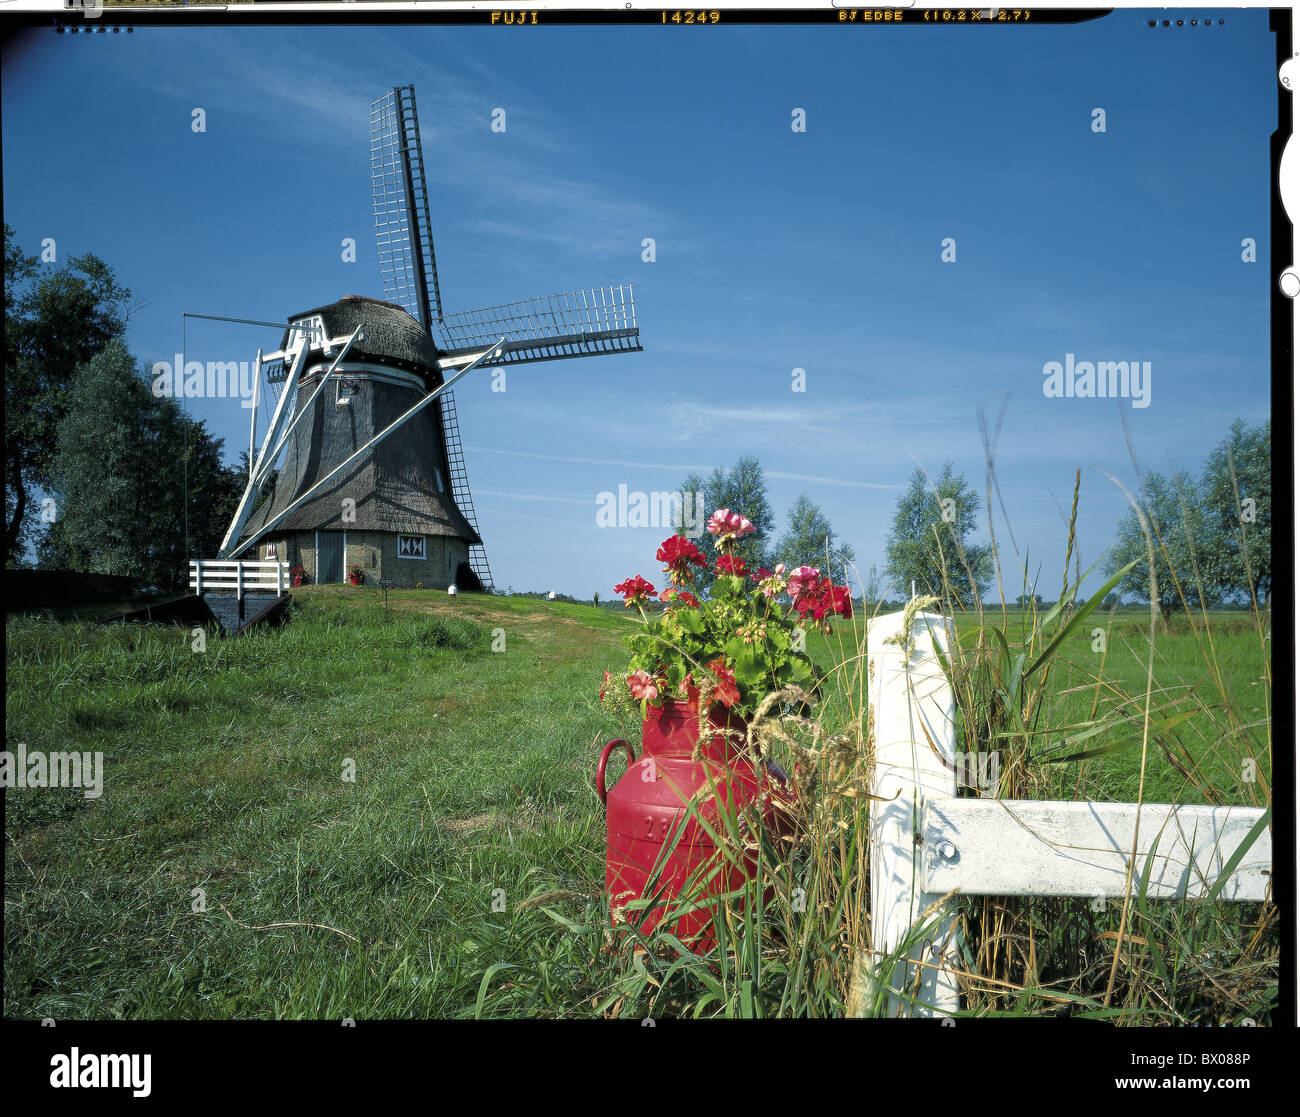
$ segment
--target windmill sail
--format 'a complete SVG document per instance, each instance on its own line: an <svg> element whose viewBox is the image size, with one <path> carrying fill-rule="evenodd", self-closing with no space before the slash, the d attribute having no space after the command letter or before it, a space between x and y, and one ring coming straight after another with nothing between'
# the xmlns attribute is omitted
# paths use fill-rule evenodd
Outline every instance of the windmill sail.
<svg viewBox="0 0 1300 1117"><path fill-rule="evenodd" d="M371 133L372 198L381 271L386 297L404 308L432 334L435 320L443 318L413 86L396 87L372 104ZM455 502L477 534L478 527L463 457L453 392L447 391L439 401L447 470ZM470 549L469 564L486 590L494 588L490 567L483 544L476 544Z"/></svg>
<svg viewBox="0 0 1300 1117"><path fill-rule="evenodd" d="M441 324L445 342L444 363L458 364L505 336L504 352L496 364L522 363L641 350L632 285L560 293L446 316Z"/></svg>
<svg viewBox="0 0 1300 1117"><path fill-rule="evenodd" d="M371 147L372 196L381 269L386 298L406 309L440 344L439 369L450 374L483 358L484 352L500 344L492 363L516 364L641 350L631 285L559 293L444 316L436 265L414 90L410 85L396 87L372 104ZM477 534L478 528L461 445L454 397L449 390L439 400L445 462L456 505ZM485 587L492 588L491 572L481 543L470 548L470 565Z"/></svg>

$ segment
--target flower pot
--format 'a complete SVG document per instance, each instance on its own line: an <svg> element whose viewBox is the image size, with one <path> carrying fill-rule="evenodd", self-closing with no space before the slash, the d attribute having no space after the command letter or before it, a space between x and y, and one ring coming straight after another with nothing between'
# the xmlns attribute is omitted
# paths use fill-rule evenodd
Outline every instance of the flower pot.
<svg viewBox="0 0 1300 1117"><path fill-rule="evenodd" d="M726 817L757 802L768 833L790 834L789 816L781 808L794 800L786 775L766 760L758 771L743 751L745 721L717 711L709 719L716 732L701 743L697 694L693 701L664 703L661 707L650 707L643 725L643 755L635 760L632 746L624 740L611 741L602 753L597 773L598 792L607 809L607 889L613 923L636 922L647 935L667 918L671 903L686 892L706 905L677 917L671 930L697 953L713 948L713 905L706 900L739 888L758 866L755 850L727 857L714 839L727 833ZM607 794L604 771L611 751L620 746L628 751L629 769ZM658 894L666 903L636 912L625 911L629 901ZM695 802L695 817L688 819L690 802ZM692 759L698 741L700 759Z"/></svg>
<svg viewBox="0 0 1300 1117"><path fill-rule="evenodd" d="M649 706L643 724L642 745L644 754L652 756L692 756L701 736L699 709L699 691L692 688L688 701L667 701L659 706ZM745 737L746 721L715 704L708 718L710 730L700 747L701 756L725 763L740 755Z"/></svg>

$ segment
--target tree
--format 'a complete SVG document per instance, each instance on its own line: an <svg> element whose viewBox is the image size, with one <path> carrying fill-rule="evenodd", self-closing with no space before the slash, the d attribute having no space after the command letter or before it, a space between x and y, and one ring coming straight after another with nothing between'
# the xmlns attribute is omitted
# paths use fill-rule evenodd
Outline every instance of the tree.
<svg viewBox="0 0 1300 1117"><path fill-rule="evenodd" d="M856 557L852 546L837 539L835 532L824 512L805 494L801 494L789 511L787 529L776 546L773 557L777 562L784 562L791 568L806 564L823 568L825 574L838 584L849 584L850 565Z"/></svg>
<svg viewBox="0 0 1300 1117"><path fill-rule="evenodd" d="M1138 499L1150 533L1155 556L1156 602L1163 619L1167 620L1185 599L1192 608L1199 605L1203 593L1206 605L1217 603L1218 593L1206 576L1212 561L1212 546L1202 503L1191 474L1180 472L1168 478L1156 472L1146 473ZM1135 565L1118 585L1119 593L1132 595L1143 601L1150 601L1151 573L1147 540L1136 511L1130 508L1118 524L1116 540L1107 556L1107 571L1112 574L1131 562Z"/></svg>
<svg viewBox="0 0 1300 1117"><path fill-rule="evenodd" d="M873 563L868 573L863 593L864 605L869 607L882 600L884 590L882 577Z"/></svg>
<svg viewBox="0 0 1300 1117"><path fill-rule="evenodd" d="M1225 440L1207 459L1202 476L1202 498L1210 547L1206 575L1220 593L1231 596L1249 595L1252 582L1257 600L1264 604L1271 597L1271 420L1252 428L1239 418L1233 423Z"/></svg>
<svg viewBox="0 0 1300 1117"><path fill-rule="evenodd" d="M98 573L140 576L139 558L147 528L153 458L149 451L151 395L121 340L111 341L98 356L77 368L71 381L70 403L60 427L48 476L58 512L58 521L41 545L43 565Z"/></svg>
<svg viewBox="0 0 1300 1117"><path fill-rule="evenodd" d="M60 515L38 546L43 566L133 576L148 584L174 588L185 582L189 558L215 555L235 507L247 471L222 465L222 441L211 436L203 422L187 417L173 399L153 397L148 377L138 370L121 340L114 340L101 353L75 372L68 411L60 429L49 477Z"/></svg>
<svg viewBox="0 0 1300 1117"><path fill-rule="evenodd" d="M769 555L773 545L774 517L761 465L756 457L742 456L730 470L716 466L707 480L692 472L682 481L683 500L692 499L689 494L700 491L704 494L703 513L705 520L716 510L726 508L747 518L754 524L756 531L740 540L735 552L743 559L750 570L774 564ZM692 539L711 557L715 554L713 547L704 545L713 539L702 526L692 533L679 518L677 526L680 533ZM698 581L702 590L711 586L714 575L711 562Z"/></svg>
<svg viewBox="0 0 1300 1117"><path fill-rule="evenodd" d="M921 468L915 470L898 505L886 547L887 571L893 585L905 599L910 597L913 579L919 594L931 594L941 598L954 597L962 604L970 604L977 594L982 600L992 578L992 548L969 543L968 539L976 529L979 498L947 462L932 487Z"/></svg>
<svg viewBox="0 0 1300 1117"><path fill-rule="evenodd" d="M13 228L4 224L5 277L5 565L18 561L32 529L29 513L34 488L49 488L59 428L69 406L69 388L75 371L100 352L111 339L122 334L127 322L129 291L118 285L113 270L92 254L72 257L63 267L39 278L39 258L27 256L18 246Z"/></svg>

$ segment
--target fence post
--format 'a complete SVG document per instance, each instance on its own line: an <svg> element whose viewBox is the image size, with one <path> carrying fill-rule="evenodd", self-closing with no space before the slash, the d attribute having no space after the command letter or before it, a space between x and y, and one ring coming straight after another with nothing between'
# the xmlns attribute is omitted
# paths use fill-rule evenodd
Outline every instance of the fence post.
<svg viewBox="0 0 1300 1117"><path fill-rule="evenodd" d="M276 583L277 597L282 596L284 592L283 587L283 564L277 560L276 567Z"/></svg>
<svg viewBox="0 0 1300 1117"><path fill-rule="evenodd" d="M957 979L949 967L958 944L955 907L938 903L943 896L923 892L920 871L922 856L921 816L925 801L956 798L955 700L935 650L935 643L947 657L952 641L951 623L946 617L909 609L871 620L867 633L874 743L872 794L888 800L871 802L871 999L884 1002L885 1015L945 1016L959 1008ZM906 957L885 958L907 943Z"/></svg>
<svg viewBox="0 0 1300 1117"><path fill-rule="evenodd" d="M194 575L195 589L197 595L201 597L203 592L202 581L202 573L203 565L201 561L191 560L190 564Z"/></svg>
<svg viewBox="0 0 1300 1117"><path fill-rule="evenodd" d="M237 601L242 601L243 595L243 561L236 562L236 593Z"/></svg>

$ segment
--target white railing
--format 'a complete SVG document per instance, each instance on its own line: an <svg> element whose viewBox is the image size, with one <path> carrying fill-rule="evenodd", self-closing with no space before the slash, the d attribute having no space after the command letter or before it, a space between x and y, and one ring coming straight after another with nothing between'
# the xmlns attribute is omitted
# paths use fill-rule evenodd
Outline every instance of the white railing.
<svg viewBox="0 0 1300 1117"><path fill-rule="evenodd" d="M1180 900L1212 895L1231 901L1261 902L1271 895L1272 844L1263 809L1249 807L958 798L954 695L934 647L947 657L952 641L951 621L939 615L918 612L904 632L904 611L871 620L868 631L875 752L872 793L888 801L871 803L871 942L869 981L889 1015L946 1016L960 1008L956 974L959 922L953 895L1119 897L1137 894L1145 875L1147 898ZM1240 852L1239 860L1225 877L1224 868Z"/></svg>
<svg viewBox="0 0 1300 1117"><path fill-rule="evenodd" d="M285 593L290 584L288 561L257 561L191 560L189 586L194 592L201 595L207 592L224 593L234 592L237 599L242 600L245 593L272 590L279 596Z"/></svg>

